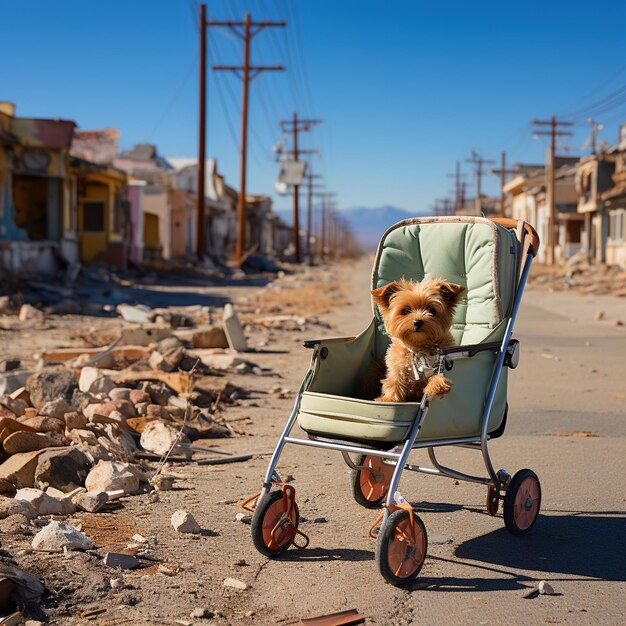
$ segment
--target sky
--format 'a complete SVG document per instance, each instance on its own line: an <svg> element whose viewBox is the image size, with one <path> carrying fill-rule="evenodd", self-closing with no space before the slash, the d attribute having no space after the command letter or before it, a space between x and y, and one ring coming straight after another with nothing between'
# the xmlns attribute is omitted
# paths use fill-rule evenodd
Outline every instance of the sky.
<svg viewBox="0 0 626 626"><path fill-rule="evenodd" d="M285 71L263 72L251 82L248 192L273 194L277 210L291 206L291 199L273 193L278 166L273 148L280 140L290 149L291 137L282 137L278 121L293 116L324 120L313 131L301 134L300 147L319 150L321 155L311 157L313 169L323 175L324 189L336 192L339 207L392 205L419 213L429 210L435 199L451 195L454 164L460 159L472 195L472 166L464 161L475 149L486 159L497 159L505 149L508 162L543 162L546 139L533 139L530 121L555 115L575 123L566 154L586 154L590 114L605 127L598 138L615 144L618 124L626 121L626 3L620 1L530 0L523 2L418 0L208 0L207 13L214 20L240 20L248 10L253 20L287 21L286 27L264 28L252 39L251 62L263 65L284 64ZM196 156L198 127L198 0L19 0L0 0L2 19L0 42L0 99L15 102L18 116L72 119L83 129L117 128L121 133L120 149L144 142L155 143L163 156ZM241 114L241 81L234 73L208 70L207 151L231 185L238 187ZM210 27L207 65L242 63L242 43L229 28ZM498 194L497 177L487 174L482 190Z"/></svg>

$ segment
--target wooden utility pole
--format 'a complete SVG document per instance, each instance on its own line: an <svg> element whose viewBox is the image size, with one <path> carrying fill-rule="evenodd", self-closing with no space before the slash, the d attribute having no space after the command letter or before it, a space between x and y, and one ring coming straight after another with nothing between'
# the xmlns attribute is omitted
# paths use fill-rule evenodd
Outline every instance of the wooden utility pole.
<svg viewBox="0 0 626 626"><path fill-rule="evenodd" d="M483 166L489 164L493 164L495 161L486 160L478 153L474 150L472 150L471 158L466 160L466 162L475 164L476 185L475 208L475 212L479 217L482 213L481 194L481 182L483 173Z"/></svg>
<svg viewBox="0 0 626 626"><path fill-rule="evenodd" d="M292 150L287 150L281 151L281 153L292 154L294 162L298 162L298 157L304 154L317 154L318 150L304 150L299 148L298 141L299 132L309 131L316 125L322 122L322 120L312 119L299 119L294 111L292 120L281 120L280 125L283 132L292 132ZM299 225L299 185L293 185L293 242L296 263L301 261Z"/></svg>
<svg viewBox="0 0 626 626"><path fill-rule="evenodd" d="M321 218L321 249L320 256L322 260L326 260L328 256L328 252L330 244L329 228L330 220L330 212L331 200L336 194L332 192L327 192L319 194L322 199L322 205L321 209L322 213Z"/></svg>
<svg viewBox="0 0 626 626"><path fill-rule="evenodd" d="M232 21L220 21L212 20L203 22L206 27L227 27L241 39L244 45L243 49L244 57L242 66L212 66L215 71L231 71L237 73L242 80L243 85L242 104L241 145L240 184L237 211L236 263L240 264L243 258L245 242L246 213L245 215L246 200L247 144L249 86L250 82L263 71L280 71L284 69L283 65L269 66L254 66L250 64L250 47L252 38L266 27L284 27L287 22L273 22L269 21L253 22L250 17L250 13L246 13L244 22Z"/></svg>
<svg viewBox="0 0 626 626"><path fill-rule="evenodd" d="M204 258L204 230L205 224L204 217L205 195L205 174L206 152L206 29L204 25L206 21L206 4L201 4L199 17L200 23L200 46L199 54L200 58L199 81L199 126L198 159L197 202L196 243L198 260L202 262Z"/></svg>
<svg viewBox="0 0 626 626"><path fill-rule="evenodd" d="M500 188L501 192L499 213L501 217L505 217L506 201L506 195L503 189L506 183L506 175L516 173L516 170L512 170L506 169L506 151L503 150L501 153L501 162L500 169L490 169L489 172L500 176Z"/></svg>
<svg viewBox="0 0 626 626"><path fill-rule="evenodd" d="M315 185L313 180L321 178L321 175L313 173L312 164L309 162L308 169L308 174L306 175L307 185L307 225L306 229L307 237L307 243L306 248L309 264L313 264L314 260L314 253L312 243L313 234L312 231L312 208L314 187L320 188L324 186L320 185Z"/></svg>
<svg viewBox="0 0 626 626"><path fill-rule="evenodd" d="M572 126L574 122L560 121L553 115L550 120L534 120L530 123L534 126L550 126L550 130L540 131L532 131L537 135L550 135L550 159L546 166L547 185L549 201L548 228L548 263L554 265L556 260L555 255L555 251L557 235L556 228L556 187L555 182L556 160L556 136L570 136L574 133L570 131L557 130L559 126Z"/></svg>

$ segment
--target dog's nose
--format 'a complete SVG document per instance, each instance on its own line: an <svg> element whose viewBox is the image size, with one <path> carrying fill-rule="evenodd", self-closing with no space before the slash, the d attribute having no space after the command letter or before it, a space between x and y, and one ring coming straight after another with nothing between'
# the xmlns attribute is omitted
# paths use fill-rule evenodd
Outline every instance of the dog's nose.
<svg viewBox="0 0 626 626"><path fill-rule="evenodd" d="M415 330L420 330L422 327L424 322L422 321L424 320L414 320L414 322L413 322Z"/></svg>

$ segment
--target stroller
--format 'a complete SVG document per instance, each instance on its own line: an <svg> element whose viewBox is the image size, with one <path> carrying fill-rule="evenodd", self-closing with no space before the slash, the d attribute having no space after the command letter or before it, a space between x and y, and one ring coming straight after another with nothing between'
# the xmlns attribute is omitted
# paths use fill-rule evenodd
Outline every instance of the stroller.
<svg viewBox="0 0 626 626"><path fill-rule="evenodd" d="M372 289L401 278L421 280L428 274L466 287L451 329L456 345L439 351L439 367L455 385L442 400L423 395L419 402L385 403L359 399L360 384L375 359L383 358L390 341L375 306L373 322L357 337L305 341L304 346L313 350L311 364L299 390L295 404L270 461L260 493L243 504L254 512L251 525L254 547L272 559L292 546L305 547L309 540L299 529L299 514L293 486L283 483L275 468L286 443L340 451L351 470L354 499L365 508L383 508L369 533L376 541L376 562L382 576L392 585L403 586L415 580L426 558L428 537L423 522L397 489L403 470L443 476L487 486L487 512L495 517L502 499L505 527L516 536L529 532L538 517L541 501L541 486L535 473L525 468L512 476L503 469L495 470L489 455L489 441L503 434L507 418L507 371L518 366L520 342L510 337L531 265L540 243L536 232L528 223L507 218L457 217L431 217L403 220L386 231L379 244L373 270ZM434 449L441 446L460 446L481 451L488 476L473 476L440 464ZM410 451L426 447L432 467L408 463ZM291 436L296 420L308 438Z"/></svg>

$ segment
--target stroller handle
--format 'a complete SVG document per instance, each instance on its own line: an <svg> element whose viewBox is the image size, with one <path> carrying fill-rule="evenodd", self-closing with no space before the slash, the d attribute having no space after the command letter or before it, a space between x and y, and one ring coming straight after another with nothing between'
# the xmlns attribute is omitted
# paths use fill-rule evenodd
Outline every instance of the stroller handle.
<svg viewBox="0 0 626 626"><path fill-rule="evenodd" d="M538 252L540 244L540 240L537 232L529 223L510 218L494 217L490 220L506 228L514 229L518 228L521 221L522 223L526 234L529 238L530 242L529 252L535 257Z"/></svg>

